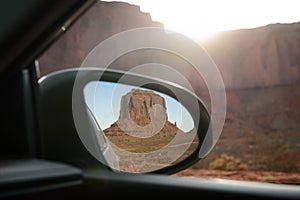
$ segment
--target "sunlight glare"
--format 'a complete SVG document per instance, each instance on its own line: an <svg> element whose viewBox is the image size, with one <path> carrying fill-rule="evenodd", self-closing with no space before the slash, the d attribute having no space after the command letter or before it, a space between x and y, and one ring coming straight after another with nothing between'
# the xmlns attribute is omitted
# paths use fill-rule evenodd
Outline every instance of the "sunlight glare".
<svg viewBox="0 0 300 200"><path fill-rule="evenodd" d="M153 20L161 22L164 24L165 29L181 33L187 36L198 40L207 38L213 35L213 33L227 30L231 30L247 28L252 28L273 23L290 23L300 21L299 9L300 1L296 0L283 0L271 1L253 0L249 1L231 0L184 0L186 1L168 0L159 1L151 0L125 0L123 1L140 6L142 12L150 13Z"/></svg>

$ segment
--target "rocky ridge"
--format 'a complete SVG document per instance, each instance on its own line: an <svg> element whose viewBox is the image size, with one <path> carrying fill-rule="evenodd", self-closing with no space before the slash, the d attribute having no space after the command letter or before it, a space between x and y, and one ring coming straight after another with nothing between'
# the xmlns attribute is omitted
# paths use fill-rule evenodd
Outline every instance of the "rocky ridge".
<svg viewBox="0 0 300 200"><path fill-rule="evenodd" d="M250 29L246 29L220 32L210 39L201 43L218 67L222 75L226 89L241 89L261 87L266 87L289 84L299 82L300 78L300 23L295 23L291 24L271 24L266 26ZM68 30L66 34L45 53L39 60L42 74L46 74L59 69L80 66L83 60L94 47L111 36L118 33L135 28L152 27L157 27L164 28L162 23L152 21L150 14L142 12L138 6L122 2L99 2L92 7L85 15ZM196 89L205 83L200 81L201 77L197 77L190 64L180 57L172 54L161 51L154 51L150 49L144 49L140 51L131 52L115 60L110 67L124 70L128 70L136 66L147 63L158 63L167 65L177 70L188 78ZM151 37L158 37L163 43L164 37L167 38L166 43L172 43L183 48L188 53L189 48L184 41L170 35L148 36ZM98 67L103 67L100 62Z"/></svg>
<svg viewBox="0 0 300 200"><path fill-rule="evenodd" d="M120 110L119 119L108 128L104 131L106 135L111 136L117 136L123 135L127 133L132 134L136 133L137 134L141 133L145 134L149 132L153 134L159 133L161 135L170 135L174 136L178 131L182 132L172 123L168 121L166 109L166 103L164 98L157 94L151 91L137 89L133 89L128 93L121 97Z"/></svg>

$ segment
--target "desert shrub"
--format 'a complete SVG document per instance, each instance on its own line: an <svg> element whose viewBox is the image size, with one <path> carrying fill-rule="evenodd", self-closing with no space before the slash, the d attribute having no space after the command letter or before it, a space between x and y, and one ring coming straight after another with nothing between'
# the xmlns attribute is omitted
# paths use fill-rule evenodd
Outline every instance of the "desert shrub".
<svg viewBox="0 0 300 200"><path fill-rule="evenodd" d="M234 171L244 171L248 170L248 166L245 164L240 161L242 160L237 159L232 156L230 156L226 154L221 154L220 157L213 161L209 163L209 169L213 170L217 170Z"/></svg>
<svg viewBox="0 0 300 200"><path fill-rule="evenodd" d="M268 177L263 180L266 182L273 183L277 183L277 179L273 177Z"/></svg>

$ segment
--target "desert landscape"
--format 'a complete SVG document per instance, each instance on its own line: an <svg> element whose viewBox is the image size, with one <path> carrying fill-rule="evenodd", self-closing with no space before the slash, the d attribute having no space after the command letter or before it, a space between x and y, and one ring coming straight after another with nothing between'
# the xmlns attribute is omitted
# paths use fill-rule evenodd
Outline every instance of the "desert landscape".
<svg viewBox="0 0 300 200"><path fill-rule="evenodd" d="M209 178L218 178L293 184L300 184L300 62L300 22L291 24L273 24L256 28L221 32L212 38L198 44L205 48L219 69L225 84L227 101L227 111L225 124L220 138L216 145L209 155L190 168L174 175L183 176ZM145 27L163 27L163 23L152 21L150 14L141 12L138 6L120 2L99 2L77 22L70 29L66 34L39 59L41 70L41 76L65 68L78 67L90 51L100 42L117 33L134 28ZM110 68L129 70L133 67L145 63L155 62L165 64L172 67L189 79L196 92L210 108L210 99L203 81L193 71L189 71L188 63L173 55L151 50L144 50L125 55L116 60L111 64ZM122 147L128 138L116 138ZM157 148L157 144L149 144L147 151ZM183 42L174 38L170 40L184 46ZM111 129L119 129L114 124ZM174 126L166 125L170 128Z"/></svg>
<svg viewBox="0 0 300 200"><path fill-rule="evenodd" d="M236 90L227 92L227 97L228 103L226 121L220 138L216 145L207 157L197 163L190 169L179 173L179 175L211 178L215 177L220 178L255 181L262 181L278 183L300 184L300 159L299 112L300 84L291 84L284 86L279 86L249 89L245 90ZM242 111L247 109L247 112Z"/></svg>
<svg viewBox="0 0 300 200"><path fill-rule="evenodd" d="M179 161L187 157L194 152L198 144L198 139L196 136L196 132L192 133L192 131L186 132L182 131L176 124L172 123L168 120L167 109L167 104L164 98L152 91L140 89L135 89L122 96L120 103L120 111L118 120L109 127L104 130L104 134L106 135L110 142L114 151L120 158L119 166L121 171L135 173L147 172L152 171ZM147 133L152 137L141 137ZM162 107L157 107L158 104Z"/></svg>

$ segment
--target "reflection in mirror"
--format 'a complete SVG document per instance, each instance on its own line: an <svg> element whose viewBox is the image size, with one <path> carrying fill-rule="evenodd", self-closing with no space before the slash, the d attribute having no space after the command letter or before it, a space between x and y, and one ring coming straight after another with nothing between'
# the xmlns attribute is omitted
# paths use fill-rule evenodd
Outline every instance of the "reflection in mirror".
<svg viewBox="0 0 300 200"><path fill-rule="evenodd" d="M116 170L133 173L141 173L154 171L178 162L187 157L197 149L198 145L198 140L193 119L189 113L183 105L173 98L162 93L148 89L124 84L101 81L94 81L87 84L84 89L85 100L88 108L93 115L101 129L98 133L108 141L110 150L114 152L109 155L116 155L115 160L118 160L119 164ZM107 157L103 151L102 153L106 160L114 160L110 157Z"/></svg>

